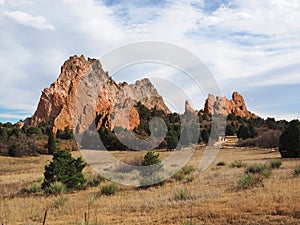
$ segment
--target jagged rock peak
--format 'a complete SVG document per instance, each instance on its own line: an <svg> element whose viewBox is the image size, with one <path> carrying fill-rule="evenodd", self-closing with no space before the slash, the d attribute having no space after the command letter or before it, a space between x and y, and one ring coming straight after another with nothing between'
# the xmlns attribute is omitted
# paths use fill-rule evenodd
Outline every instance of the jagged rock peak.
<svg viewBox="0 0 300 225"><path fill-rule="evenodd" d="M225 97L221 97L217 96L216 98L211 94L208 95L208 97L205 102L204 109L204 113L209 114L217 114L226 115L233 114L237 116L248 118L257 118L257 115L256 115L247 110L246 104L243 97L237 92L233 92L232 96L232 100L229 100Z"/></svg>
<svg viewBox="0 0 300 225"><path fill-rule="evenodd" d="M193 107L191 106L189 101L187 99L185 102L185 112L183 113L188 114L190 113L191 114L197 115L198 113L198 111L193 109Z"/></svg>
<svg viewBox="0 0 300 225"><path fill-rule="evenodd" d="M42 122L46 122L53 127L54 133L59 129L63 130L67 127L75 129L74 124L74 119L81 122L75 126L81 131L83 131L96 121L97 128L104 126L113 130L114 125L111 120L115 119L119 126L126 128L131 129L139 125L139 116L134 106L139 101L150 109L155 107L162 110L166 113L170 113L162 98L152 84L149 79L146 78L129 85L125 82L118 84L104 71L99 60L87 58L87 60L83 55L79 57L75 55L66 60L61 68L60 74L58 78L49 88L45 88L41 96L37 109L31 118L26 119L26 123L32 125L37 125ZM129 118L126 122L124 118Z"/></svg>

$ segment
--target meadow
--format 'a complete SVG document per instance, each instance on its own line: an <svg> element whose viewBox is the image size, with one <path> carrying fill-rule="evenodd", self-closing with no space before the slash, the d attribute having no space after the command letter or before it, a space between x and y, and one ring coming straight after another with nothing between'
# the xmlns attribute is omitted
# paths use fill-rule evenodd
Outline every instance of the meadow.
<svg viewBox="0 0 300 225"><path fill-rule="evenodd" d="M117 185L116 194L107 196L101 193L101 187L111 182L103 181L98 186L79 191L65 192L58 195L46 195L41 192L31 193L27 191L37 183L41 183L45 166L51 161L51 156L43 155L32 157L17 158L0 156L0 224L7 225L24 225L43 224L44 215L47 210L46 224L52 225L65 224L75 225L122 224L170 224L186 225L191 224L264 224L268 225L277 224L300 224L300 176L295 174L295 167L300 164L300 159L281 159L279 152L272 149L234 147L235 143L231 141L224 144L215 160L207 170L201 172L197 170L199 163L204 151L204 147L198 146L188 165L195 170L183 175L178 174L161 185L147 188L140 188ZM270 173L261 179L259 185L248 187L242 186L239 180L243 177L248 166L255 165L259 163L268 165L275 160L282 162L279 168L272 169ZM145 152L136 152L114 151L110 153L122 160L126 161L143 156ZM84 170L85 174L92 174L93 170L89 166ZM162 158L171 153L161 150L160 154ZM80 151L71 153L76 157L80 156Z"/></svg>

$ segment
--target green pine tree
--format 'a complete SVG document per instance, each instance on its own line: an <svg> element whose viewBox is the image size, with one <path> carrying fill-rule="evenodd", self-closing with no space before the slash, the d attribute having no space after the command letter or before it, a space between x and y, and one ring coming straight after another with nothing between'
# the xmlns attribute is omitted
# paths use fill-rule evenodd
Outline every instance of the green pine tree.
<svg viewBox="0 0 300 225"><path fill-rule="evenodd" d="M55 151L53 155L53 161L49 165L45 167L44 177L44 181L42 184L42 189L45 190L49 187L56 182L60 182L64 184L67 189L83 189L86 181L84 178L82 171L86 167L86 163L80 158L74 159L69 152L65 151Z"/></svg>
<svg viewBox="0 0 300 225"><path fill-rule="evenodd" d="M52 131L49 135L47 147L48 149L48 154L49 154L53 155L56 151L57 149L55 136L54 135Z"/></svg>

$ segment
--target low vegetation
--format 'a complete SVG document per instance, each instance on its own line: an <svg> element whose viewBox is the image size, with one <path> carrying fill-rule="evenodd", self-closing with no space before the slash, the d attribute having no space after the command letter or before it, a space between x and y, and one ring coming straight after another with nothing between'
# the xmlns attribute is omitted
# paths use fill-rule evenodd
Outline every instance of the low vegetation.
<svg viewBox="0 0 300 225"><path fill-rule="evenodd" d="M46 209L48 209L46 224L56 225L63 224L111 224L154 224L180 224L184 222L188 224L266 224L277 225L279 217L282 224L299 224L300 200L299 176L293 175L295 167L298 163L297 159L282 161L284 165L274 169L269 178L258 172L262 166L255 166L259 164L271 168L271 162L279 159L281 153L274 151L266 151L260 148L250 149L222 149L214 162L226 162L226 166L219 166L218 171L208 170L200 172L194 169L199 164L199 159L203 154L205 148L197 148L195 155L181 173L186 173L185 178L179 182L173 179L169 180L162 186L152 186L146 189L124 186L101 180L99 185L91 187L85 184L89 189L69 192L67 188L62 192L55 190L52 195L44 194L43 190L39 191L39 187L43 181L42 176L45 164L48 164L52 156L43 155L38 157L22 158L0 157L0 190L0 224L18 224L20 220L25 224L42 224ZM128 162L132 159L145 157L146 152L123 152L119 151L111 153L121 160ZM83 171L84 179L89 180L97 179L88 166ZM248 164L245 168L236 169L230 167L233 155L238 164ZM161 159L166 158L171 153L167 151L159 151ZM72 158L76 159L81 153L73 151ZM186 182L191 174L198 179ZM32 194L23 191L24 188L29 190L32 185Z"/></svg>
<svg viewBox="0 0 300 225"><path fill-rule="evenodd" d="M300 121L298 120L292 120L287 127L283 132L280 138L280 142L279 149L282 157L285 158L289 158L289 157L293 158L300 157Z"/></svg>
<svg viewBox="0 0 300 225"><path fill-rule="evenodd" d="M109 184L103 184L105 185L101 186L101 194L104 195L108 196L110 195L114 195L116 193L117 189L116 185L112 183L107 183Z"/></svg>
<svg viewBox="0 0 300 225"><path fill-rule="evenodd" d="M277 159L274 159L270 161L270 167L273 169L278 168L276 169L280 168L281 164L282 164L281 160Z"/></svg>
<svg viewBox="0 0 300 225"><path fill-rule="evenodd" d="M293 173L295 176L299 176L300 174L300 165L298 165L294 167Z"/></svg>
<svg viewBox="0 0 300 225"><path fill-rule="evenodd" d="M82 172L85 167L86 167L86 163L80 158L74 159L69 152L63 151L55 151L53 154L53 160L50 164L45 167L44 178L42 185L42 189L46 191L51 193L51 189L56 189L56 186L60 186L64 185L66 189L70 190L77 189L77 190L84 189L86 181Z"/></svg>
<svg viewBox="0 0 300 225"><path fill-rule="evenodd" d="M244 175L238 180L238 188L242 189L246 189L250 188L263 186L263 180L261 176L258 174L248 173Z"/></svg>

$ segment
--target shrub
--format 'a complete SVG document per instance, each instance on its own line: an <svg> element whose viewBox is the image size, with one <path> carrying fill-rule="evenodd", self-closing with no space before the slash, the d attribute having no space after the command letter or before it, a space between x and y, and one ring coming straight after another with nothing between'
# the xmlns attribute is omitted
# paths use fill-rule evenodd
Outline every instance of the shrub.
<svg viewBox="0 0 300 225"><path fill-rule="evenodd" d="M242 189L246 189L261 186L263 186L263 182L262 177L257 174L253 174L249 173L250 174L246 174L241 177L238 182L238 188Z"/></svg>
<svg viewBox="0 0 300 225"><path fill-rule="evenodd" d="M182 188L180 189L174 194L175 200L186 200L188 196L188 192L186 188Z"/></svg>
<svg viewBox="0 0 300 225"><path fill-rule="evenodd" d="M185 175L191 174L194 170L195 170L193 166L187 165L185 166L181 169Z"/></svg>
<svg viewBox="0 0 300 225"><path fill-rule="evenodd" d="M295 167L293 173L296 177L297 176L300 175L300 166L298 165L296 166Z"/></svg>
<svg viewBox="0 0 300 225"><path fill-rule="evenodd" d="M221 161L216 164L218 166L225 166L227 164L225 162Z"/></svg>
<svg viewBox="0 0 300 225"><path fill-rule="evenodd" d="M270 161L270 166L272 169L279 168L281 166L282 162L278 159L275 159Z"/></svg>
<svg viewBox="0 0 300 225"><path fill-rule="evenodd" d="M106 184L101 187L101 194L109 196L110 195L116 194L115 193L117 190L117 186L116 188L115 184L109 183L110 184Z"/></svg>
<svg viewBox="0 0 300 225"><path fill-rule="evenodd" d="M236 160L232 162L229 166L232 168L240 168L246 166L241 162L243 161L238 161Z"/></svg>
<svg viewBox="0 0 300 225"><path fill-rule="evenodd" d="M183 180L185 176L183 172L181 171L183 170L180 170L176 172L172 177L174 179L178 181L182 181Z"/></svg>
<svg viewBox="0 0 300 225"><path fill-rule="evenodd" d="M89 173L88 173L85 178L86 179L86 183L88 187L95 187L99 185L103 179L100 175L96 176Z"/></svg>
<svg viewBox="0 0 300 225"><path fill-rule="evenodd" d="M239 141L238 146L241 147L253 147L257 146L265 148L274 148L279 146L279 142L280 136L282 132L279 130L268 130L259 135L258 137L246 139L246 140Z"/></svg>
<svg viewBox="0 0 300 225"><path fill-rule="evenodd" d="M86 165L81 158L74 159L69 152L63 151L55 151L53 157L53 161L49 165L45 167L44 178L42 185L42 189L46 190L52 184L56 182L60 182L64 184L67 189L83 189L86 181L83 176L82 171Z"/></svg>
<svg viewBox="0 0 300 225"><path fill-rule="evenodd" d="M159 159L159 153L156 154L152 151L150 151L146 153L142 162L142 166L144 166L144 168L142 168L141 174L144 176L150 176L154 174L154 173L159 171L162 167L161 161Z"/></svg>
<svg viewBox="0 0 300 225"><path fill-rule="evenodd" d="M262 176L269 177L271 174L271 168L264 164L258 163L257 164L249 165L246 169L245 173L250 173L264 175Z"/></svg>
<svg viewBox="0 0 300 225"><path fill-rule="evenodd" d="M285 158L292 157L292 158L296 157L300 157L300 121L298 120L295 120L291 121L286 129L285 129L280 137L279 144L279 150L281 154L282 157Z"/></svg>
<svg viewBox="0 0 300 225"><path fill-rule="evenodd" d="M65 204L68 199L67 197L62 195L63 196L60 196L53 201L52 203L52 207L56 208L57 209L61 207Z"/></svg>
<svg viewBox="0 0 300 225"><path fill-rule="evenodd" d="M192 175L193 170L194 172L194 167L189 165L187 165L185 166L175 173L172 177L174 179L178 181L182 181L186 176L190 176L188 177L192 180L194 179Z"/></svg>
<svg viewBox="0 0 300 225"><path fill-rule="evenodd" d="M66 188L64 184L61 182L55 181L57 182L52 183L48 186L45 188L44 189L45 193L49 194L53 194L56 195L61 193L65 191Z"/></svg>
<svg viewBox="0 0 300 225"><path fill-rule="evenodd" d="M192 174L188 174L186 177L187 182L192 182L195 178L196 177Z"/></svg>
<svg viewBox="0 0 300 225"><path fill-rule="evenodd" d="M41 191L41 184L37 183L34 183L29 187L28 191L31 193L36 193L40 191Z"/></svg>

